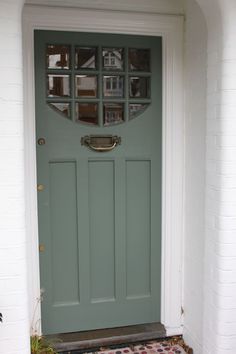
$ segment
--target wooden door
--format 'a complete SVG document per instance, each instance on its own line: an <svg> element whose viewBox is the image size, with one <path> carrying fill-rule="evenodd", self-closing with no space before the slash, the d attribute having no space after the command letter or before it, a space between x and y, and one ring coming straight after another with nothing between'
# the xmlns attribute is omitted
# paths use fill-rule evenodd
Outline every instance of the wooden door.
<svg viewBox="0 0 236 354"><path fill-rule="evenodd" d="M161 231L161 167L162 125L161 121L162 83L162 62L161 38L142 36L42 31L35 31L36 118L37 124L37 155L38 201L40 251L40 268L41 286L44 290L42 305L42 316L43 332L47 334L122 326L160 321ZM109 151L95 151L101 147L110 148L117 139L117 145ZM105 144L100 140L105 137Z"/></svg>

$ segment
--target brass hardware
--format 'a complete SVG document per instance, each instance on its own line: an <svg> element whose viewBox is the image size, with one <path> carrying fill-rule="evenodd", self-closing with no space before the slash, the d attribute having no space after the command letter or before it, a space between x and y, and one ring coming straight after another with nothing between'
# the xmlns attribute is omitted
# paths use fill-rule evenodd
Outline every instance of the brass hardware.
<svg viewBox="0 0 236 354"><path fill-rule="evenodd" d="M39 138L38 141L38 145L45 145L46 141L44 138Z"/></svg>
<svg viewBox="0 0 236 354"><path fill-rule="evenodd" d="M37 191L43 191L44 189L44 185L40 184L38 184L37 187Z"/></svg>
<svg viewBox="0 0 236 354"><path fill-rule="evenodd" d="M39 244L39 252L44 252L45 250L45 245L43 244Z"/></svg>
<svg viewBox="0 0 236 354"><path fill-rule="evenodd" d="M107 152L113 150L116 146L121 144L121 137L109 135L92 135L88 136L85 136L81 138L81 145L85 145L86 146L92 150L99 152Z"/></svg>

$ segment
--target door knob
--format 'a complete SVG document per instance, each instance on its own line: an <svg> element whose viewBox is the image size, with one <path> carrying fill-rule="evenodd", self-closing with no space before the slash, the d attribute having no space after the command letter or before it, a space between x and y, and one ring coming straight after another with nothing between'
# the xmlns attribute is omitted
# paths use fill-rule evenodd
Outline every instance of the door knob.
<svg viewBox="0 0 236 354"><path fill-rule="evenodd" d="M46 142L44 138L39 138L38 141L38 145L45 145Z"/></svg>

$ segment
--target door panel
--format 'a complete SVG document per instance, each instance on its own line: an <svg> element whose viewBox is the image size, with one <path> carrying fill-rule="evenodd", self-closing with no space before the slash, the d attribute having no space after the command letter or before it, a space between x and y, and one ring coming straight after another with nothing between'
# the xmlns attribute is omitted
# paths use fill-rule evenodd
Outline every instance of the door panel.
<svg viewBox="0 0 236 354"><path fill-rule="evenodd" d="M115 292L115 241L114 218L114 161L104 161L89 161L89 210L90 222L90 271L91 293L91 299L92 303L104 302L109 301L114 301L116 295Z"/></svg>
<svg viewBox="0 0 236 354"><path fill-rule="evenodd" d="M161 228L161 121L162 59L161 38L140 36L44 31L35 31L35 58L37 142L44 137L45 143L37 143L37 182L45 187L38 194L39 234L40 243L44 245L45 251L40 253L40 268L41 286L44 290L42 305L42 317L43 333L48 334L120 326L160 321ZM93 151L81 144L81 137L92 135L118 135L122 143L109 152L103 153Z"/></svg>
<svg viewBox="0 0 236 354"><path fill-rule="evenodd" d="M126 253L127 275L127 298L130 299L135 298L150 297L151 291L150 284L151 286L150 277L151 273L150 261L151 257L150 250L151 243L150 226L151 199L150 190L150 161L126 161L126 220L127 227L126 231L127 247Z"/></svg>
<svg viewBox="0 0 236 354"><path fill-rule="evenodd" d="M53 285L53 306L68 305L76 303L79 303L78 262L77 228L76 173L76 162L49 162L50 178L50 183L49 187L50 195L50 210L51 232L51 239L52 243L51 248L51 261ZM65 208L70 212L65 212ZM65 265L65 259L66 261L66 268Z"/></svg>

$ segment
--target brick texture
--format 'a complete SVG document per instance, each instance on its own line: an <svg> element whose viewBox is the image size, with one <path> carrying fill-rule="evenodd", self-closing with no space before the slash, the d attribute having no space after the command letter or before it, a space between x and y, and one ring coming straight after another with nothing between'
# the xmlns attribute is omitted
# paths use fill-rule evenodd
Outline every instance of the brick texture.
<svg viewBox="0 0 236 354"><path fill-rule="evenodd" d="M22 353L29 354L29 333L28 304L26 268L26 253L24 201L23 124L23 97L22 72L21 15L23 0L0 0L0 37L1 47L0 66L1 70L0 91L0 173L0 291L0 311L3 316L3 321L0 325L0 354Z"/></svg>
<svg viewBox="0 0 236 354"><path fill-rule="evenodd" d="M205 14L208 27L208 62L207 117L206 180L206 224L204 270L205 279L204 284L203 348L203 354L226 354L236 353L236 289L235 285L236 273L236 151L236 83L235 79L236 69L236 52L234 44L236 39L236 4L234 0L225 1L221 0L214 1L210 0L206 1L198 0Z"/></svg>

